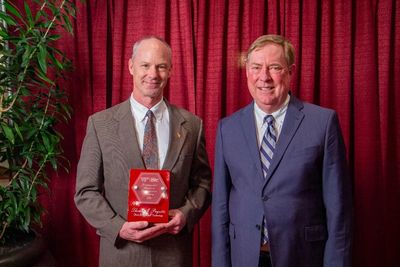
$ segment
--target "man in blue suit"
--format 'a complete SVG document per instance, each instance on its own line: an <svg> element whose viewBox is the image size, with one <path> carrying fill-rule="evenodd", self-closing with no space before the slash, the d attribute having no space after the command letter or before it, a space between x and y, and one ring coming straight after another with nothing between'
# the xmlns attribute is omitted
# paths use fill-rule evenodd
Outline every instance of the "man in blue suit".
<svg viewBox="0 0 400 267"><path fill-rule="evenodd" d="M352 183L348 175L345 148L336 112L332 110L302 102L289 92L290 81L295 69L295 53L292 44L285 38L275 35L264 35L255 40L248 50L246 60L246 72L249 91L255 101L232 115L220 121L217 134L215 158L214 183L212 210L212 267L238 266L243 267L269 266L280 267L343 267L351 265L352 224Z"/></svg>

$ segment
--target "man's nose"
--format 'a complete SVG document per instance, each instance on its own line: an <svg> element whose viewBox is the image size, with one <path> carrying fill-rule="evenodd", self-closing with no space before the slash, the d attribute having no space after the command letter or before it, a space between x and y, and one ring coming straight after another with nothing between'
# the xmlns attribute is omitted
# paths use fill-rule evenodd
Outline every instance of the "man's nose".
<svg viewBox="0 0 400 267"><path fill-rule="evenodd" d="M148 75L151 77L158 77L159 74L156 66L151 66L148 70Z"/></svg>
<svg viewBox="0 0 400 267"><path fill-rule="evenodd" d="M264 66L261 70L260 72L260 76L259 78L264 81L267 81L271 79L270 71L269 71L268 67Z"/></svg>

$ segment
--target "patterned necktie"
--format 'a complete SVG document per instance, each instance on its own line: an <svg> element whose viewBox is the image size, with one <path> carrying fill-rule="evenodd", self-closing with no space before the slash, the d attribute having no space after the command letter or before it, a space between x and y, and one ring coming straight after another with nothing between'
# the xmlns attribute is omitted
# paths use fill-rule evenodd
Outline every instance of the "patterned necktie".
<svg viewBox="0 0 400 267"><path fill-rule="evenodd" d="M155 117L152 111L148 110L146 114L147 119L148 118L145 126L143 142L143 148L142 155L145 165L147 169L158 169L158 151L157 138L155 126Z"/></svg>
<svg viewBox="0 0 400 267"><path fill-rule="evenodd" d="M272 160L273 154L275 149L276 141L276 132L274 126L274 118L271 114L264 117L264 123L267 123L267 128L263 137L260 149L260 154L264 178L266 178L269 167ZM262 246L268 242L268 232L266 226L266 219L264 215L263 221L262 242Z"/></svg>

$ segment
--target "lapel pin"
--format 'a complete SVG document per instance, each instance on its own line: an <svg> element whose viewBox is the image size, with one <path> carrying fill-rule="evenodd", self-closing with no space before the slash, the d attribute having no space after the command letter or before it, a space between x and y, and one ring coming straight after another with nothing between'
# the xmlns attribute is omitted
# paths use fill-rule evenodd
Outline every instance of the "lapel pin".
<svg viewBox="0 0 400 267"><path fill-rule="evenodd" d="M179 138L181 137L181 136L179 132L177 134L178 139Z"/></svg>

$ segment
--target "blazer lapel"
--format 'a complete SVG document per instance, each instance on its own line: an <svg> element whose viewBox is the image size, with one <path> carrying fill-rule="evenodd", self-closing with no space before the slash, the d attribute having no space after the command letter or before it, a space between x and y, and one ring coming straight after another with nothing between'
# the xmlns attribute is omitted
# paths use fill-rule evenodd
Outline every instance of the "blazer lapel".
<svg viewBox="0 0 400 267"><path fill-rule="evenodd" d="M180 113L176 107L172 106L165 100L164 100L167 105L169 111L170 123L170 137L168 151L162 169L171 170L174 166L178 159L183 146L187 136L187 131L183 125L186 121Z"/></svg>
<svg viewBox="0 0 400 267"><path fill-rule="evenodd" d="M261 167L261 163L259 151L259 146L257 142L256 126L255 122L254 113L254 102L253 102L244 108L240 121L242 127L242 131L245 137L250 154L258 175L257 179L252 179L253 185L254 183L254 188L260 188L265 180L263 174Z"/></svg>
<svg viewBox="0 0 400 267"><path fill-rule="evenodd" d="M136 132L135 127L135 121L130 108L130 103L129 99L122 103L120 107L116 112L115 117L119 122L119 129L118 133L121 141L123 153L125 156L129 167L137 169L141 169L145 168L145 166L141 154L139 146Z"/></svg>
<svg viewBox="0 0 400 267"><path fill-rule="evenodd" d="M271 164L268 171L267 176L265 180L264 187L268 183L270 179L280 162L288 146L295 134L305 115L301 111L303 105L301 101L300 101L292 95L288 106L286 115L284 121L281 133L278 140Z"/></svg>

